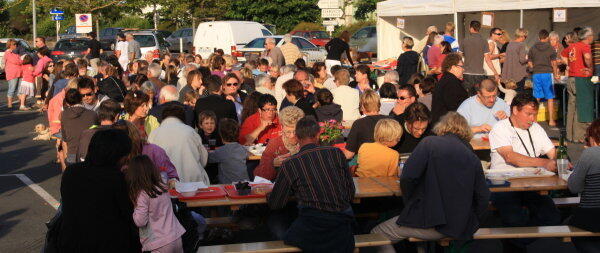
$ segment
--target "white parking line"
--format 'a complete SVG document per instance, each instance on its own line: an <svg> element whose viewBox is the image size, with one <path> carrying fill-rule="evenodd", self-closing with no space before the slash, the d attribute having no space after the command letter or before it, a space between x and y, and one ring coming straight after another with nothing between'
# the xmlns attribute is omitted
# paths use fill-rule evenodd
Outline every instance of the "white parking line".
<svg viewBox="0 0 600 253"><path fill-rule="evenodd" d="M58 208L60 204L57 200L41 187L37 184L33 182L30 178L23 174L2 174L1 176L15 176L18 178L25 184L35 192L51 206L55 209L59 209Z"/></svg>

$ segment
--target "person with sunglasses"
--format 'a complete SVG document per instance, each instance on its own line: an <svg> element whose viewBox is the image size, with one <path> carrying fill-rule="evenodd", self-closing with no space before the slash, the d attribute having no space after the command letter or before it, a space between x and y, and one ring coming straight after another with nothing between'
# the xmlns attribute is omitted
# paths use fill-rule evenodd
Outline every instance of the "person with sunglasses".
<svg viewBox="0 0 600 253"><path fill-rule="evenodd" d="M86 78L82 78L77 84L77 88L79 92L82 97L82 104L84 108L97 112L99 107L102 102L109 99L109 97L101 94L96 93L98 90L92 79Z"/></svg>
<svg viewBox="0 0 600 253"><path fill-rule="evenodd" d="M447 56L442 63L442 70L443 76L435 87L432 95L431 124L435 125L439 119L449 111L456 111L462 102L468 98L468 93L466 89L462 84L464 69L462 58L458 53L452 53L447 55Z"/></svg>
<svg viewBox="0 0 600 253"><path fill-rule="evenodd" d="M238 119L234 102L226 99L222 95L223 92L221 80L222 79L217 76L212 75L207 77L203 82L207 89L209 94L208 96L199 98L196 102L194 109L194 115L198 115L202 112L207 110L211 110L215 113L217 118L216 120L217 124L222 118L230 118L238 121Z"/></svg>
<svg viewBox="0 0 600 253"><path fill-rule="evenodd" d="M230 73L225 75L222 80L223 86L222 85L223 92L223 96L228 100L232 101L234 104L236 109L237 121L240 121L243 108L243 102L248 94L238 91L242 83L238 76L232 73Z"/></svg>
<svg viewBox="0 0 600 253"><path fill-rule="evenodd" d="M77 89L70 89L66 91L64 102L66 104L61 116L61 131L63 140L66 142L67 149L66 166L79 162L76 160L77 150L82 132L91 127L98 124L98 118L96 112L86 109L82 104L82 96Z"/></svg>
<svg viewBox="0 0 600 253"><path fill-rule="evenodd" d="M500 42L503 35L502 29L495 27L490 30L490 36L487 41L489 49L489 52L485 55L490 58L491 64L490 66L486 61L483 65L486 76L491 79L496 79L501 76L501 71L500 58L504 55L500 53L498 45Z"/></svg>
<svg viewBox="0 0 600 253"><path fill-rule="evenodd" d="M398 88L397 93L397 99L394 108L389 112L389 116L394 117L397 121L402 122L404 121L405 112L406 108L417 101L418 97L417 93L415 89L412 85L407 84L403 84Z"/></svg>

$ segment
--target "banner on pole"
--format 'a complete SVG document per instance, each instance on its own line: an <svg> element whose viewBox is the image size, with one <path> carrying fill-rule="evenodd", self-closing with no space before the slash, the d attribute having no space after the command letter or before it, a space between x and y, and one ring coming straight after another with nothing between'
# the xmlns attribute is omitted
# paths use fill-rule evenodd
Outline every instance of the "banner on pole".
<svg viewBox="0 0 600 253"><path fill-rule="evenodd" d="M92 16L91 14L76 14L76 33L88 33L92 32L93 29Z"/></svg>

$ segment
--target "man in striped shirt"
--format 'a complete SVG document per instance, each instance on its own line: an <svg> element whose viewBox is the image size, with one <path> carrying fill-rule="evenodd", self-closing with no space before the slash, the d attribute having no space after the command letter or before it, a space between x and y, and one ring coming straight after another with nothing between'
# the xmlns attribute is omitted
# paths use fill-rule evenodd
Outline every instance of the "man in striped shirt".
<svg viewBox="0 0 600 253"><path fill-rule="evenodd" d="M594 42L592 46L593 61L594 69L594 76L596 76L600 77L600 33L599 33L597 38Z"/></svg>
<svg viewBox="0 0 600 253"><path fill-rule="evenodd" d="M298 216L283 237L284 242L310 252L352 252L354 245L354 240L352 231L353 215L351 203L355 193L355 187L343 152L339 149L332 147L317 146L320 128L314 117L305 117L297 123L295 133L301 147L300 151L282 164L273 190L267 198L269 206L273 209L282 209L292 196L297 200Z"/></svg>

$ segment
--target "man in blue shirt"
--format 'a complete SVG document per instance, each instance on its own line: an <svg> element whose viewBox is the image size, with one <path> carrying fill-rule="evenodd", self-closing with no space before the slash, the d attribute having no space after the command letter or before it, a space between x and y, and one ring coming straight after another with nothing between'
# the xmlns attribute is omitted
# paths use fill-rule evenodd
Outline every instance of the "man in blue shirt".
<svg viewBox="0 0 600 253"><path fill-rule="evenodd" d="M509 105L506 104L505 101L497 97L498 88L495 82L490 79L484 79L479 85L475 85L476 91L477 94L465 100L459 107L457 111L460 114L465 117L474 134L474 138L480 138L491 131L492 128L497 122L510 116L510 110Z"/></svg>

